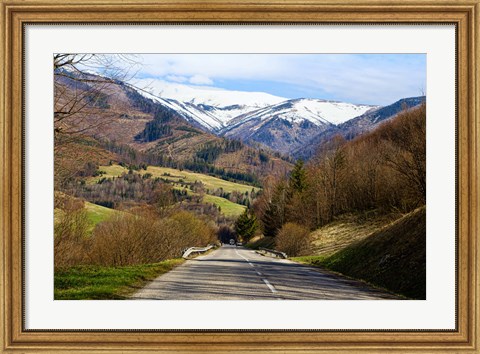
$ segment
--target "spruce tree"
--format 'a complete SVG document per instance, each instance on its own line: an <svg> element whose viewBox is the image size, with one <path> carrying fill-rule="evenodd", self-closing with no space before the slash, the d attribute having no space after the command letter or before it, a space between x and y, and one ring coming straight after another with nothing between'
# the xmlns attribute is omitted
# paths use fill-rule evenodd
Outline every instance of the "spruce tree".
<svg viewBox="0 0 480 354"><path fill-rule="evenodd" d="M289 183L289 187L291 191L299 192L303 192L306 188L306 173L303 160L299 159L296 163L291 173Z"/></svg>
<svg viewBox="0 0 480 354"><path fill-rule="evenodd" d="M288 189L285 182L281 181L275 188L271 199L262 215L261 219L263 226L263 232L265 236L274 237L285 222L285 217L286 207L289 198L288 194Z"/></svg>
<svg viewBox="0 0 480 354"><path fill-rule="evenodd" d="M278 207L274 203L269 203L265 211L262 216L263 234L268 237L275 237L282 225L280 218Z"/></svg>
<svg viewBox="0 0 480 354"><path fill-rule="evenodd" d="M238 236L242 238L244 242L247 242L253 237L258 226L257 220L254 214L249 214L251 213L246 209L238 218L235 223L235 230Z"/></svg>

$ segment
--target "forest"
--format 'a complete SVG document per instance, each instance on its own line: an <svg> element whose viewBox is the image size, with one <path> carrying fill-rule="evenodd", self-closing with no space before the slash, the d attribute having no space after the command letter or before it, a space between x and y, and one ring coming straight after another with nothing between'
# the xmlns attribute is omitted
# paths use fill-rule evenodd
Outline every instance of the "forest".
<svg viewBox="0 0 480 354"><path fill-rule="evenodd" d="M253 206L253 213L260 223L263 234L268 237L282 237L284 227L297 227L298 232L292 231L287 233L291 243L296 244L295 235L303 239L304 247L308 250L308 239L303 236L306 231L314 230L331 222L339 215L350 213L360 213L374 210L380 213L400 212L406 214L426 204L426 109L424 103L420 107L401 113L394 119L383 124L371 133L365 134L351 141L338 137L319 147L318 151L314 158L305 164L302 160L297 161L290 175L283 178L272 178L264 182L263 192ZM280 249L291 252L287 245L283 244Z"/></svg>

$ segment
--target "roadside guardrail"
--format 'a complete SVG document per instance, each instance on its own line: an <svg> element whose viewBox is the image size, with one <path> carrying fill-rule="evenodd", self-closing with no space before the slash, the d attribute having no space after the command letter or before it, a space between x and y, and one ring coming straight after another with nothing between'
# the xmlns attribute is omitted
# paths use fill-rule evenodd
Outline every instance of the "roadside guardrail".
<svg viewBox="0 0 480 354"><path fill-rule="evenodd" d="M258 251L257 252L264 255L268 256L279 257L277 258L287 259L288 257L286 253L274 250L261 247L260 247Z"/></svg>
<svg viewBox="0 0 480 354"><path fill-rule="evenodd" d="M187 259L190 254L195 253L202 253L207 251L215 247L214 245L209 245L206 247L191 247L185 250L183 253L182 257L186 259Z"/></svg>

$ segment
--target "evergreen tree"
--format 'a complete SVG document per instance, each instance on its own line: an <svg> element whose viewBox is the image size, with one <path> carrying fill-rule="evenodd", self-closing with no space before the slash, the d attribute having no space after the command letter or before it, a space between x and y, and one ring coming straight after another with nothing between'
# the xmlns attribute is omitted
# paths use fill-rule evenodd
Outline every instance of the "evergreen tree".
<svg viewBox="0 0 480 354"><path fill-rule="evenodd" d="M167 125L167 123L173 120L175 116L172 112L158 108L154 115L154 119L146 123L144 130L135 136L135 141L148 142L154 141L161 138L173 135L171 126Z"/></svg>
<svg viewBox="0 0 480 354"><path fill-rule="evenodd" d="M306 173L303 160L299 159L296 163L291 173L289 183L289 187L292 192L302 192L306 189L307 185L306 180Z"/></svg>
<svg viewBox="0 0 480 354"><path fill-rule="evenodd" d="M286 206L288 199L288 189L285 182L281 181L275 188L272 197L267 206L264 212L261 217L263 228L263 232L265 236L274 237L278 232L284 223L285 222Z"/></svg>
<svg viewBox="0 0 480 354"><path fill-rule="evenodd" d="M275 237L282 225L281 221L280 221L278 208L274 203L269 203L267 208L262 216L263 234L268 237Z"/></svg>
<svg viewBox="0 0 480 354"><path fill-rule="evenodd" d="M235 230L238 236L242 238L244 242L247 242L253 237L258 226L257 220L255 215L250 213L247 208L238 218L235 223Z"/></svg>

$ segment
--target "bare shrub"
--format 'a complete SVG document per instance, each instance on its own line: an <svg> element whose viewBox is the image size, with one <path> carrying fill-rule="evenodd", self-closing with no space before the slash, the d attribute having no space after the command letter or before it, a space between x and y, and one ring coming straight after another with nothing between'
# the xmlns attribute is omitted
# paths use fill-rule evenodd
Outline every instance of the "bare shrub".
<svg viewBox="0 0 480 354"><path fill-rule="evenodd" d="M86 252L87 245L86 240L89 223L85 209L70 209L63 210L54 226L54 262L55 268L67 267L75 265L83 262Z"/></svg>
<svg viewBox="0 0 480 354"><path fill-rule="evenodd" d="M185 211L181 211L171 216L171 219L177 221L180 225L181 237L184 242L186 247L193 246L202 246L216 241L215 229L204 221L200 219L193 214Z"/></svg>
<svg viewBox="0 0 480 354"><path fill-rule="evenodd" d="M275 239L276 248L280 251L287 253L288 256L298 256L308 254L310 250L309 230L303 226L293 223L286 223L280 230Z"/></svg>
<svg viewBox="0 0 480 354"><path fill-rule="evenodd" d="M169 218L158 219L147 214L140 216L125 214L116 215L112 218L98 225L91 240L91 246L89 254L89 263L107 266L116 266L151 263L159 262L166 259L179 257L183 248L194 246L202 246L211 242L215 237L214 230L207 224L190 213L186 212L180 212Z"/></svg>
<svg viewBox="0 0 480 354"><path fill-rule="evenodd" d="M85 203L82 199L80 199L76 198L64 193L55 191L54 196L54 207L55 209L66 210L79 210L83 208Z"/></svg>
<svg viewBox="0 0 480 354"><path fill-rule="evenodd" d="M90 260L92 263L106 266L119 266L161 261L163 258L161 254L155 253L159 248L154 242L158 228L157 223L153 220L137 216L125 214L127 215L116 215L97 226L91 239Z"/></svg>

